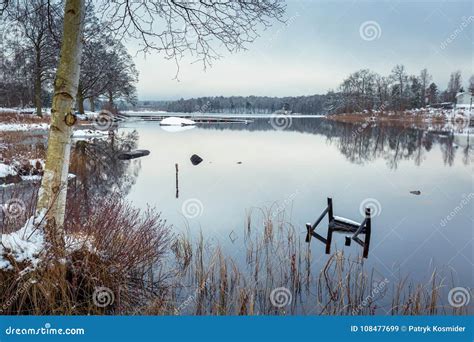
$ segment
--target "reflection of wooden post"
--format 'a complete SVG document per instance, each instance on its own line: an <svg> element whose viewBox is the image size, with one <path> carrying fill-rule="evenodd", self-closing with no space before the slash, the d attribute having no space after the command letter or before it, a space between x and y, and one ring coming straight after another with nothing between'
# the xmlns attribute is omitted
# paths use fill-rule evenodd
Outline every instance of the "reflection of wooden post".
<svg viewBox="0 0 474 342"><path fill-rule="evenodd" d="M328 198L327 200L328 208L328 219L329 223L328 226L328 230L326 240L326 248L325 252L326 254L330 254L331 245L332 241L333 230L332 228L334 216L333 215L333 209L332 198Z"/></svg>
<svg viewBox="0 0 474 342"><path fill-rule="evenodd" d="M175 164L176 176L176 198L179 198L179 191L178 174L179 172L178 163Z"/></svg>
<svg viewBox="0 0 474 342"><path fill-rule="evenodd" d="M364 242L363 257L366 258L368 257L370 243L371 235L371 212L370 208L366 208L365 210L366 222L365 240Z"/></svg>

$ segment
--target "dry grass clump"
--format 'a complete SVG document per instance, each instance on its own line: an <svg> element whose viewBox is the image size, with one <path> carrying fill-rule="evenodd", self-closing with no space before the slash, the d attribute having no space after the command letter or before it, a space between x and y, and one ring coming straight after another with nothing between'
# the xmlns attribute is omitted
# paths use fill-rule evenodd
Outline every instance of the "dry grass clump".
<svg viewBox="0 0 474 342"><path fill-rule="evenodd" d="M359 123L359 124L375 122L379 124L390 124L391 126L406 127L411 127L415 126L419 128L426 128L432 126L438 128L442 128L447 121L448 121L445 115L441 115L431 114L427 111L420 111L415 113L407 111L408 112L401 112L369 113L358 113L336 114L332 114L327 116L328 119L335 121L347 123Z"/></svg>
<svg viewBox="0 0 474 342"><path fill-rule="evenodd" d="M35 268L30 262L14 263L12 269L0 269L0 308L3 314L33 314L37 315L60 314L126 314L140 312L140 307L164 293L163 275L159 272L160 260L165 256L170 238L170 231L158 213L152 210L141 211L133 208L118 197L112 197L98 202L89 217L83 218L75 214L80 212L80 202L70 202L66 223L66 258L58 263L49 257L47 251L41 257L41 261Z"/></svg>

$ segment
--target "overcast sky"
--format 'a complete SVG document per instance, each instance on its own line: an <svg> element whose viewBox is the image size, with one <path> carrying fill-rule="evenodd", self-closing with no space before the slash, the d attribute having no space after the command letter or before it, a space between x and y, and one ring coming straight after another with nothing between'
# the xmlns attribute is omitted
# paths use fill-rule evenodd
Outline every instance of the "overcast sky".
<svg viewBox="0 0 474 342"><path fill-rule="evenodd" d="M451 71L460 70L465 84L473 71L473 47L474 17L473 2L468 0L432 1L385 0L373 1L352 1L288 0L287 5L287 25L277 23L271 28L262 32L260 37L243 52L231 55L222 50L223 58L215 62L211 69L204 71L201 63L192 64L190 59L183 60L180 68L179 81L175 80L176 68L174 62L165 60L163 56L155 54L134 56L134 60L140 73L138 92L140 100L163 100L207 96L253 95L288 96L324 93L329 89L336 89L345 76L361 68L368 68L382 74L388 74L395 64L404 64L409 72L418 74L420 69L426 67L440 87L445 88ZM126 44L133 56L137 50L137 43L131 41Z"/></svg>

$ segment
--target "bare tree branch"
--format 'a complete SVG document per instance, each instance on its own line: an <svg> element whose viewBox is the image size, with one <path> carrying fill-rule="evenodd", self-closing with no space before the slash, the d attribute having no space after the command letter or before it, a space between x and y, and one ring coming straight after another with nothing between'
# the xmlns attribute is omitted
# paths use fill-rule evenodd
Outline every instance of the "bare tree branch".
<svg viewBox="0 0 474 342"><path fill-rule="evenodd" d="M210 66L214 60L221 57L217 50L223 47L231 53L246 49L247 44L253 42L259 35L258 30L268 28L274 20L283 22L285 7L284 3L279 0L217 1L204 0L196 1L161 0L142 1L122 0L103 1L98 5L98 9L109 29L117 34L137 39L142 43L140 51L148 52L155 51L164 54L167 59L174 59L179 67L179 62L187 52L194 56L196 61L202 62L204 68Z"/></svg>

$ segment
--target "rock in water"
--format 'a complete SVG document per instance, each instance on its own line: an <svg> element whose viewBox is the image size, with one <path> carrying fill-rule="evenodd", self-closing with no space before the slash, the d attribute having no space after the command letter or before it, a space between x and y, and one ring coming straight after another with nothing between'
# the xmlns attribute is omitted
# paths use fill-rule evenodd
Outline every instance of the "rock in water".
<svg viewBox="0 0 474 342"><path fill-rule="evenodd" d="M193 165L195 166L200 164L203 160L202 158L195 154L193 155L192 155L190 159Z"/></svg>
<svg viewBox="0 0 474 342"><path fill-rule="evenodd" d="M417 190L415 191L410 191L410 193L416 195L420 195L421 193L421 191Z"/></svg>
<svg viewBox="0 0 474 342"><path fill-rule="evenodd" d="M135 159L141 157L146 156L150 154L150 151L148 150L133 150L135 151L124 152L119 154L117 157L120 160L128 160Z"/></svg>

